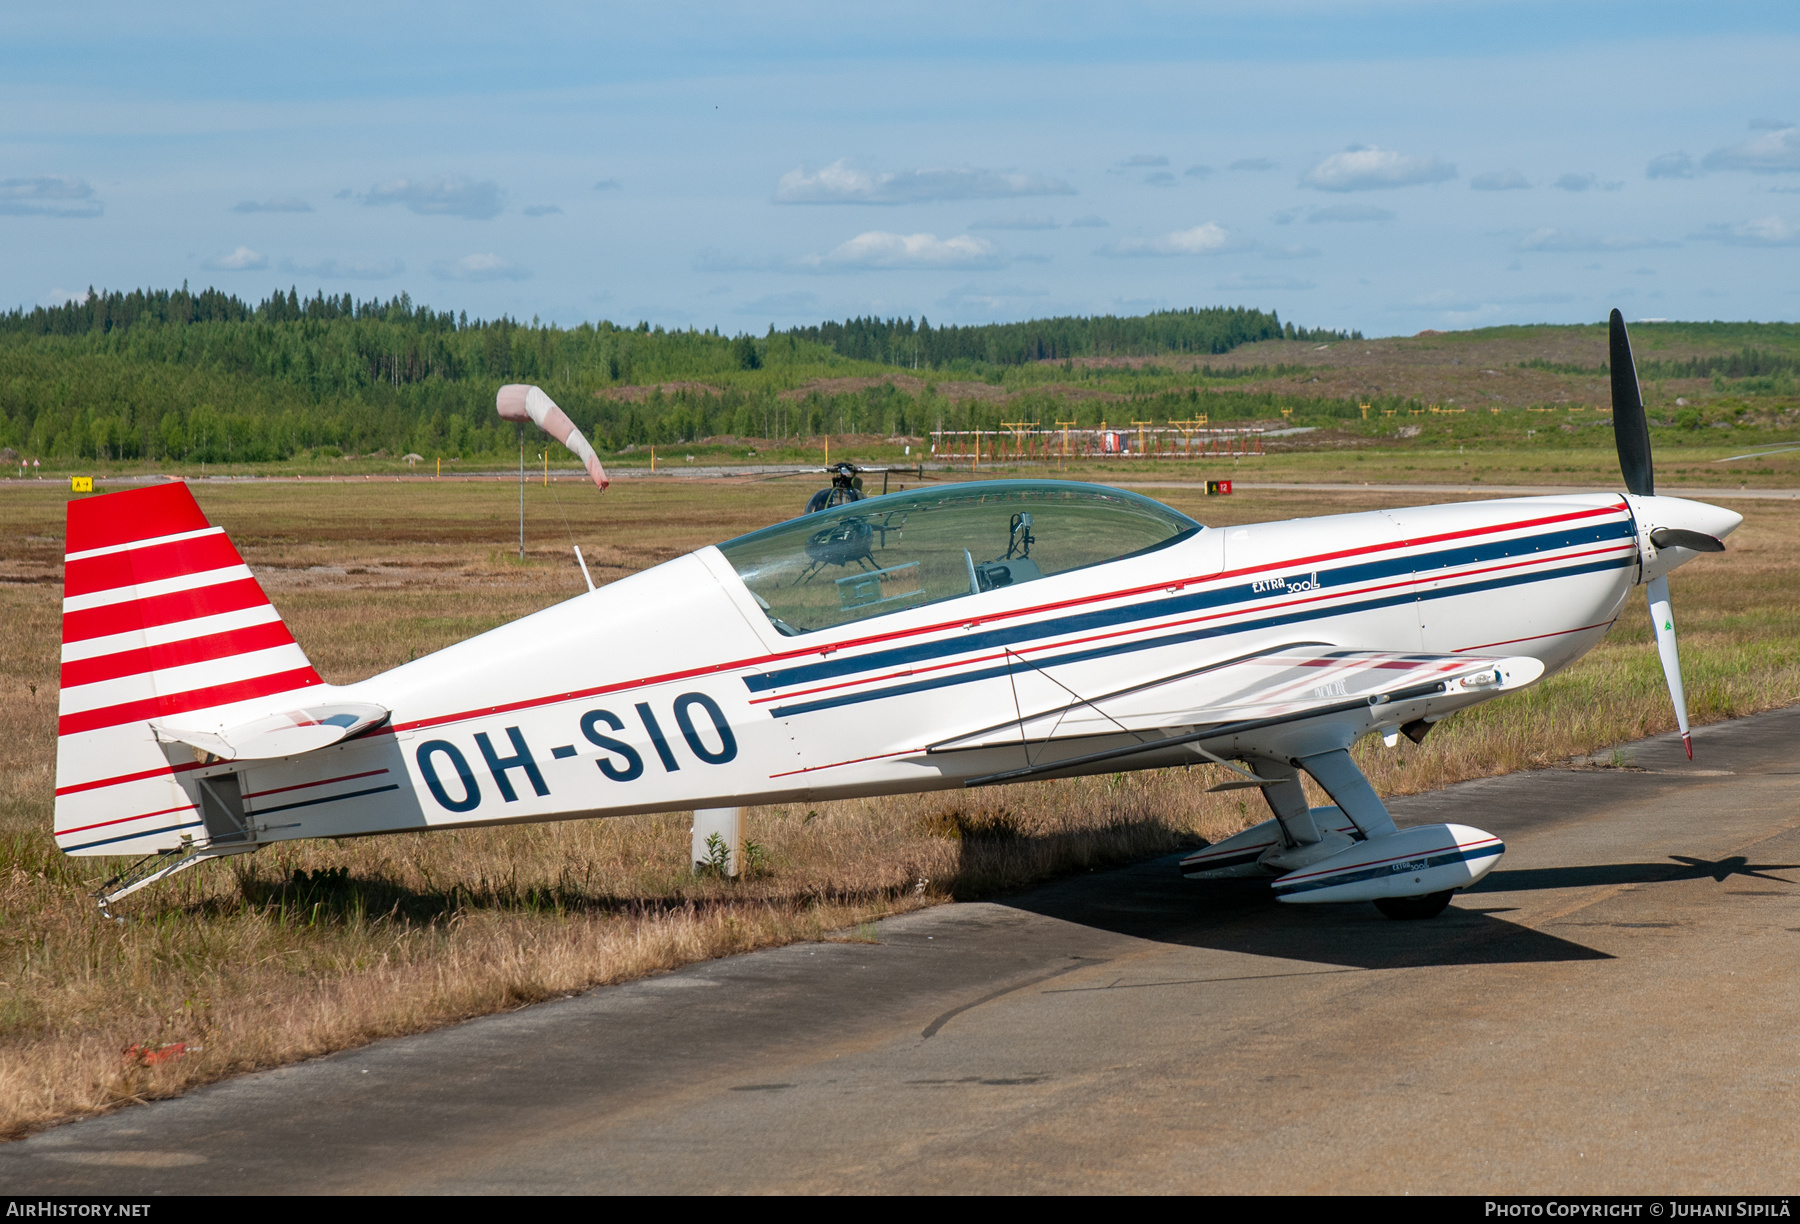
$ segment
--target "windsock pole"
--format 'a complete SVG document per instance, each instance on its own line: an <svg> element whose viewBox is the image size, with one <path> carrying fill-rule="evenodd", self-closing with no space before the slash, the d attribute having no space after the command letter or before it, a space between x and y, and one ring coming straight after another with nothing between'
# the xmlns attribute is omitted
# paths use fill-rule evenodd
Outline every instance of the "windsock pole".
<svg viewBox="0 0 1800 1224"><path fill-rule="evenodd" d="M496 410L502 419L519 423L519 556L522 563L525 558L525 453L523 424L528 421L562 443L582 461L587 473L602 493L608 487L609 481L596 453L577 427L540 387L522 384L510 384L500 387L496 397ZM544 485L548 487L548 449L542 454Z"/></svg>

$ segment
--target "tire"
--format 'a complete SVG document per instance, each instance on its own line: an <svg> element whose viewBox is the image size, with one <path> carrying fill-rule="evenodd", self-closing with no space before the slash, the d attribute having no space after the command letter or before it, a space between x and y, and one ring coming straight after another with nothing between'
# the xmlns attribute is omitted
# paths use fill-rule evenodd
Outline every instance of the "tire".
<svg viewBox="0 0 1800 1224"><path fill-rule="evenodd" d="M1373 902L1377 909L1388 918L1398 920L1415 920L1435 917L1447 907L1453 895L1453 891L1443 891L1422 896L1399 898L1383 898Z"/></svg>

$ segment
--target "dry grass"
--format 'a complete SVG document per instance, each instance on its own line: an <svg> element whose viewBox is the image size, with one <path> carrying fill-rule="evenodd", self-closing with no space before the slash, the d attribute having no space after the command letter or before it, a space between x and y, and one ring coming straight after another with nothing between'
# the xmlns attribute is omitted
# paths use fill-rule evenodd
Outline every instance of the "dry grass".
<svg viewBox="0 0 1800 1224"><path fill-rule="evenodd" d="M1128 861L1225 835L1262 814L1238 792L1208 796L1211 770L1144 773L990 791L756 810L750 835L767 849L767 870L737 884L689 874L686 814L273 847L242 863L209 865L131 899L125 926L100 921L87 894L114 863L61 857L49 840L62 498L8 490L0 503L0 692L11 732L0 744L0 1133L8 1134L218 1078L733 952L845 931L874 918L951 898L989 895L1073 870ZM568 556L563 512L602 581L792 512L807 485L628 482L601 499L572 485L529 489L529 553L521 564L513 538L516 489L490 485L252 486L199 489L204 508L238 540L323 674L338 683L367 675L577 592L581 582ZM1639 598L1617 631L1575 668L1541 687L1455 718L1419 748L1364 742L1363 761L1380 789L1396 794L1559 760L1672 725ZM1674 580L1695 721L1709 721L1800 700L1800 527L1786 508L1742 503L1750 517L1727 556L1697 561ZM1208 502L1174 490L1170 499L1215 524L1365 508L1405 498L1262 494ZM126 1054L185 1042L177 1058Z"/></svg>

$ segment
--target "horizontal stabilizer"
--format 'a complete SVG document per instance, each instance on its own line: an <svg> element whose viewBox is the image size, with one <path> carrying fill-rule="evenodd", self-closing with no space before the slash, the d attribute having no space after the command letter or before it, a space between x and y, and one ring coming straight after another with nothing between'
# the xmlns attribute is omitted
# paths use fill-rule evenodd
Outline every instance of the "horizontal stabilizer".
<svg viewBox="0 0 1800 1224"><path fill-rule="evenodd" d="M388 718L389 710L375 704L336 703L280 713L235 726L223 728L184 727L161 720L150 723L160 742L180 743L221 760L267 759L297 755L327 747L377 726Z"/></svg>

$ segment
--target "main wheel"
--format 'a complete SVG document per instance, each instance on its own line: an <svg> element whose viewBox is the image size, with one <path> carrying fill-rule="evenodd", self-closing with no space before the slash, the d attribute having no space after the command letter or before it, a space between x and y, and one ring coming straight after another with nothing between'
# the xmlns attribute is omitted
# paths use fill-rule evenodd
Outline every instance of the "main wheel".
<svg viewBox="0 0 1800 1224"><path fill-rule="evenodd" d="M1374 904L1381 913L1390 919L1403 920L1426 919L1439 914L1448 906L1454 891L1443 891L1422 896L1398 898L1386 898L1375 900Z"/></svg>

